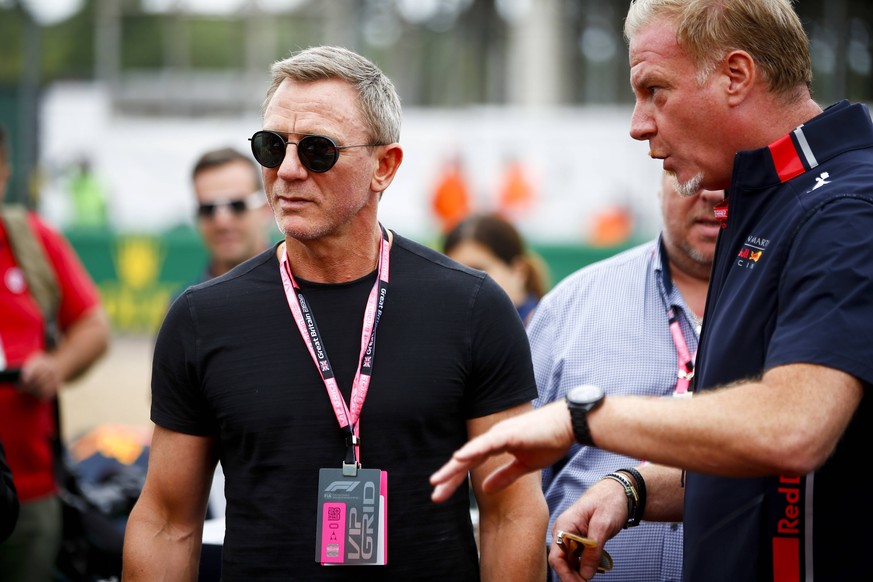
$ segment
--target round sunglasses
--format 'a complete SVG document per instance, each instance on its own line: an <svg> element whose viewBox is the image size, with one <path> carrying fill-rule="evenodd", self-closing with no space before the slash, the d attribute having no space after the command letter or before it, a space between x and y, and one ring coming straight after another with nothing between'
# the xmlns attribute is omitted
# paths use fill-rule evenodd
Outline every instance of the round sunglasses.
<svg viewBox="0 0 873 582"><path fill-rule="evenodd" d="M298 134L286 134L290 135L304 135L296 142L287 140L280 134L273 131L263 130L257 132L249 139L254 157L259 164L268 168L274 168L279 166L285 158L287 145L292 144L297 146L299 160L306 169L315 173L324 173L331 169L339 159L340 150L351 148L376 146L381 144L367 144L340 146L330 137L320 135Z"/></svg>

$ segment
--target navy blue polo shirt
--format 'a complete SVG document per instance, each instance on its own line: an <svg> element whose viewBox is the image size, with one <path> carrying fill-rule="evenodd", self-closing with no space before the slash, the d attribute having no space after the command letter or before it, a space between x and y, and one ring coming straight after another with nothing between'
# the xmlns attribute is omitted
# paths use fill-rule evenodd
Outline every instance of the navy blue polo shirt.
<svg viewBox="0 0 873 582"><path fill-rule="evenodd" d="M873 380L873 126L867 107L842 101L764 149L737 153L726 209L727 216L717 246L699 351L696 390L703 391L737 381L760 377L765 371L785 364L812 363L844 371L870 385ZM873 547L873 529L867 523L857 470L869 460L867 427L872 423L870 397L865 398L833 455L815 472L802 477L728 478L688 472L685 497L685 579L691 581L756 581L849 580L868 570L868 550Z"/></svg>

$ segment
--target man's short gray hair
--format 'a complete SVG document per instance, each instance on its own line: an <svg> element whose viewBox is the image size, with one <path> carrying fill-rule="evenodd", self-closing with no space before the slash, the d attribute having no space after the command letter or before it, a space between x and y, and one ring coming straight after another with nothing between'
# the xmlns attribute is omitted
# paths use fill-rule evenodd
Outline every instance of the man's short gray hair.
<svg viewBox="0 0 873 582"><path fill-rule="evenodd" d="M400 100L393 84L375 64L358 54L342 47L332 46L315 46L296 52L289 57L273 64L271 68L272 80L264 101L265 109L283 80L290 79L300 82L308 82L330 79L341 79L349 83L358 93L360 106L371 134L370 138L373 144L391 144L399 141L402 115Z"/></svg>

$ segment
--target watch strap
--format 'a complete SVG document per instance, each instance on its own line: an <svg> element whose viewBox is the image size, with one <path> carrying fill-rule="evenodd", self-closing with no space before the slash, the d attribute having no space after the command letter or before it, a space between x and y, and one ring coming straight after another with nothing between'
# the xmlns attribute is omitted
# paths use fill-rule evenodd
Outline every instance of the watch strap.
<svg viewBox="0 0 873 582"><path fill-rule="evenodd" d="M575 437L577 442L588 447L594 445L587 419L588 410L574 409L573 405L568 403L571 416L571 421Z"/></svg>

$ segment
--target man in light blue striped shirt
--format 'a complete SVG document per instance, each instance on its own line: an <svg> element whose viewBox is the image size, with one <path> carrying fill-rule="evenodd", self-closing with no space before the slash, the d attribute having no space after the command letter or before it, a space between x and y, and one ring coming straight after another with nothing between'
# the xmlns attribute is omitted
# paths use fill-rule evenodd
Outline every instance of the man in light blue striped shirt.
<svg viewBox="0 0 873 582"><path fill-rule="evenodd" d="M687 199L675 193L675 177L664 173L659 193L663 224L659 238L587 267L567 277L543 298L528 328L539 395L537 406L565 398L567 390L582 383L602 386L607 395L631 394L665 396L684 391L683 382L677 382L677 373L687 365L691 373L696 349L719 225L712 208L723 199L724 191L701 191ZM608 578L613 582L678 582L682 577L682 524L644 522L612 539L606 547L615 562ZM562 461L543 471L543 488L550 511L549 532L555 521L587 488L607 474L621 468L637 466L641 460L575 444ZM680 332L675 342L671 333L671 316Z"/></svg>

